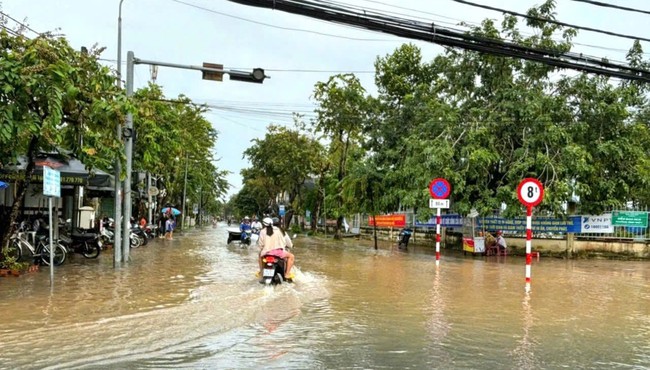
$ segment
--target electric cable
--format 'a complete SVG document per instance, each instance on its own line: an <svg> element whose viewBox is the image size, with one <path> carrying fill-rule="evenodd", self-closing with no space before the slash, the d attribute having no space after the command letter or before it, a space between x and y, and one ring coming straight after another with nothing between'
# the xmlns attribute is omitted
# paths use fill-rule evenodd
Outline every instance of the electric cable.
<svg viewBox="0 0 650 370"><path fill-rule="evenodd" d="M36 31L27 25L19 21L7 14L1 11L0 10L0 14L1 14L6 17L25 28L25 29L29 30L34 33L40 36L42 34Z"/></svg>
<svg viewBox="0 0 650 370"><path fill-rule="evenodd" d="M632 35L622 34L604 30L589 27L570 24L568 23L545 18L537 17L500 8L479 4L464 0L453 0L451 1L471 6L499 12L542 22L550 23L566 27L604 34L617 37L650 42L650 39Z"/></svg>
<svg viewBox="0 0 650 370"><path fill-rule="evenodd" d="M372 0L360 0L366 2L379 4L399 9L411 11L420 14L427 14L467 24L478 26L480 26L479 23L467 21L457 18L450 17L435 13L432 13L416 9L404 7L380 1ZM577 42L572 42L574 45L597 49L618 52L626 54L630 51L628 49L614 48L597 45L583 43ZM532 36L532 34L523 32L520 34L528 36ZM642 52L646 55L650 55L650 52ZM443 22L436 21L439 23L445 23ZM576 1L583 1L581 0L573 0ZM394 14L400 14L399 12ZM559 40L553 40L557 42Z"/></svg>
<svg viewBox="0 0 650 370"><path fill-rule="evenodd" d="M572 0L572 1L585 3L597 6L615 9L627 11L640 13L650 15L650 11L646 10L639 9L633 8L617 5L607 3L599 1L589 0Z"/></svg>
<svg viewBox="0 0 650 370"><path fill-rule="evenodd" d="M591 58L582 54L535 48L491 38L452 31L443 27L438 27L433 23L427 23L387 16L374 16L359 12L314 1L282 0L228 0L245 5L278 10L324 20L336 23L340 23L391 34L402 37L430 42L445 46L453 47L496 55L539 62L555 67L569 69L624 79L650 82L650 72L643 69L612 63L604 59Z"/></svg>
<svg viewBox="0 0 650 370"><path fill-rule="evenodd" d="M309 30L279 26L249 19L217 11L194 4L189 3L181 0L171 0L171 1L208 12L256 24L278 29L300 32L315 34L322 36L334 37L344 39L359 41L387 42L395 42L400 40L379 39L375 39L357 38L339 35L332 34Z"/></svg>
<svg viewBox="0 0 650 370"><path fill-rule="evenodd" d="M11 35L12 35L16 37L21 36L19 33L10 28L3 25L0 25L1 28Z"/></svg>

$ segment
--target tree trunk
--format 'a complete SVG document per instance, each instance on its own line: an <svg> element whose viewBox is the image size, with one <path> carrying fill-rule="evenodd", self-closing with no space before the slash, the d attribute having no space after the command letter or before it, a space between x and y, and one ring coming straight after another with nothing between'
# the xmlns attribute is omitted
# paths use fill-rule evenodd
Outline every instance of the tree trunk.
<svg viewBox="0 0 650 370"><path fill-rule="evenodd" d="M12 208L8 222L3 222L0 226L0 235L2 235L2 249L8 247L10 238L16 228L15 222L18 218L20 211L20 204L22 203L28 187L30 185L32 176L35 168L34 158L39 139L37 136L33 135L28 148L27 157L27 163L25 171L25 175L23 179L16 182L17 189L16 192L17 195L13 203ZM0 259L4 259L4 255L0 252Z"/></svg>
<svg viewBox="0 0 650 370"><path fill-rule="evenodd" d="M372 215L373 219L373 227L374 245L374 249L377 250L378 248L377 237L377 233L376 218L374 213L374 211Z"/></svg>
<svg viewBox="0 0 650 370"><path fill-rule="evenodd" d="M342 230L342 226L343 216L339 216L337 219L336 226L335 234L334 238L337 239L342 239L342 234L343 236Z"/></svg>
<svg viewBox="0 0 650 370"><path fill-rule="evenodd" d="M375 251L376 250L378 249L377 238L377 233L376 218L374 202L374 193L372 192L372 188L370 188L370 199L372 212L373 224L374 247Z"/></svg>

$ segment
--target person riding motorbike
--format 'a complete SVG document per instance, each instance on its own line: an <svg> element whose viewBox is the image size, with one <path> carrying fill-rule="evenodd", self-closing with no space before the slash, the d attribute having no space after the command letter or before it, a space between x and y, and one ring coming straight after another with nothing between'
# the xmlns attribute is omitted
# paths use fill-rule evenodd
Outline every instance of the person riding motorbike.
<svg viewBox="0 0 650 370"><path fill-rule="evenodd" d="M244 219L240 225L241 237L241 241L243 242L246 236L246 230L251 230L250 218L247 216L245 216Z"/></svg>
<svg viewBox="0 0 650 370"><path fill-rule="evenodd" d="M293 248L293 244L291 239L290 237L283 227L281 226L281 222L279 218L273 216L272 220L273 222L273 226L279 228L283 235L287 244L288 248Z"/></svg>
<svg viewBox="0 0 650 370"><path fill-rule="evenodd" d="M285 279L289 279L292 278L291 270L293 266L295 258L293 254L287 251L287 248L291 248L293 245L291 241L279 227L273 225L273 220L267 217L262 220L262 225L265 227L261 230L258 242L258 247L261 247L258 259L260 271L260 275L264 267L262 260L263 255L272 255L285 260L286 261L285 272Z"/></svg>
<svg viewBox="0 0 650 370"><path fill-rule="evenodd" d="M261 223L257 218L257 216L253 216L253 220L251 224L251 228L253 233L258 234L260 234L259 233L263 227Z"/></svg>

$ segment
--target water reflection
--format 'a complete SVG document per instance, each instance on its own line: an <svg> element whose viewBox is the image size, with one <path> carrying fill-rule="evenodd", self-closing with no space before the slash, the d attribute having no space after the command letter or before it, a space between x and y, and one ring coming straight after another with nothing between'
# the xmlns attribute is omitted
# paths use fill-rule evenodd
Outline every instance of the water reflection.
<svg viewBox="0 0 650 370"><path fill-rule="evenodd" d="M525 292L522 304L522 326L523 334L520 339L516 348L512 352L517 368L522 369L532 369L539 368L539 364L536 363L535 356L535 342L532 336L531 330L533 326L533 314L531 304L531 296L530 292Z"/></svg>
<svg viewBox="0 0 650 370"><path fill-rule="evenodd" d="M264 288L255 280L257 250L226 243L225 227L179 236L173 241L155 241L132 252L130 265L114 270L109 252L96 260L76 258L57 269L52 293L47 270L17 278L0 278L0 309L9 314L0 315L0 333L4 339L0 359L1 368L213 368L246 369L255 367L288 368L474 368L515 369L552 368L650 368L650 274L647 262L534 260L535 291L528 296L523 290L525 260L515 257L485 259L443 251L443 261L437 269L432 250L419 247L403 252L384 242L377 251L367 241L296 238L296 284Z"/></svg>

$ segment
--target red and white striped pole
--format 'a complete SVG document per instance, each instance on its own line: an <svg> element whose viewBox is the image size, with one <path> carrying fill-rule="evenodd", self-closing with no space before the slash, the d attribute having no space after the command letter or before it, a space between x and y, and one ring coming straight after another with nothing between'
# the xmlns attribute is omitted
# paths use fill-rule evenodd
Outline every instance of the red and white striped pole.
<svg viewBox="0 0 650 370"><path fill-rule="evenodd" d="M440 256L440 243L441 213L441 208L449 208L449 199L447 199L451 191L451 187L448 181L442 178L437 178L432 180L429 186L429 191L432 199L429 200L429 208L437 208L436 219L436 266L439 266Z"/></svg>
<svg viewBox="0 0 650 370"><path fill-rule="evenodd" d="M519 183L517 190L517 195L520 201L526 208L526 259L525 282L525 288L526 292L530 292L531 288L532 239L532 208L541 203L544 193L544 188L540 181L534 178L526 178Z"/></svg>
<svg viewBox="0 0 650 370"><path fill-rule="evenodd" d="M531 292L531 280L532 246L532 206L527 206L526 221L526 258L525 279L526 283L525 288L526 292Z"/></svg>
<svg viewBox="0 0 650 370"><path fill-rule="evenodd" d="M441 218L441 208L437 207L436 228L436 266L439 266L440 254L440 244L441 236L440 238Z"/></svg>

